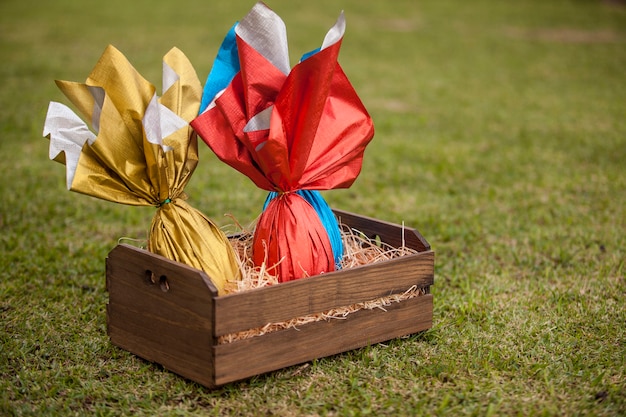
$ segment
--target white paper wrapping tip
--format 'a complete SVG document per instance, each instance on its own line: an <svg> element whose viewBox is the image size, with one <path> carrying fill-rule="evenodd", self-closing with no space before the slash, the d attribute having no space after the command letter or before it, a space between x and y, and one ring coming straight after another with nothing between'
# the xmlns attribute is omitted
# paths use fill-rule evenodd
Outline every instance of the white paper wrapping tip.
<svg viewBox="0 0 626 417"><path fill-rule="evenodd" d="M258 113L249 120L243 129L243 132L251 132L255 131L266 130L270 128L271 117L274 106L272 105Z"/></svg>
<svg viewBox="0 0 626 417"><path fill-rule="evenodd" d="M240 21L235 30L237 35L274 65L278 69L286 75L290 73L290 68L287 37L286 27L282 19L273 11L262 2L258 2L244 18Z"/></svg>
<svg viewBox="0 0 626 417"><path fill-rule="evenodd" d="M163 66L162 89L162 96L178 81L179 81L180 77L175 70L170 67L164 60L163 62Z"/></svg>
<svg viewBox="0 0 626 417"><path fill-rule="evenodd" d="M188 125L187 121L183 119L164 105L159 103L156 93L152 98L145 111L142 121L147 141L153 144L160 145L166 153L173 148L163 145L163 139Z"/></svg>
<svg viewBox="0 0 626 417"><path fill-rule="evenodd" d="M50 141L49 152L49 159L54 160L61 153L65 153L66 177L66 184L69 191L72 184L82 150L85 143L93 144L96 139L96 135L90 131L88 127L69 107L57 102L50 102L44 125L43 136L49 137Z"/></svg>
<svg viewBox="0 0 626 417"><path fill-rule="evenodd" d="M321 47L322 50L340 41L343 37L345 33L346 26L346 22L344 12L342 11L339 16L335 24L327 33Z"/></svg>

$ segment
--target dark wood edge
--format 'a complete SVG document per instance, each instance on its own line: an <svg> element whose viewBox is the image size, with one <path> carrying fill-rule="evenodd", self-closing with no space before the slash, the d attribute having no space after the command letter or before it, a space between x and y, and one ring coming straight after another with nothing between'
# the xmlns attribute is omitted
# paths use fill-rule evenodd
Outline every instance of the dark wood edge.
<svg viewBox="0 0 626 417"><path fill-rule="evenodd" d="M333 272L308 278L286 282L279 285L253 289L244 292L222 295L214 300L216 308L215 336L246 330L274 322L280 322L325 311L404 292L414 285L429 291L429 287L434 284L434 252L426 251L389 260ZM302 302L286 304L280 300L299 300ZM411 271L398 277L398 271ZM235 314L244 311L250 314ZM335 288L337 292L327 293ZM384 274L384 279L380 279L380 274ZM351 287L353 291L345 291Z"/></svg>
<svg viewBox="0 0 626 417"><path fill-rule="evenodd" d="M430 245L418 230L394 223L388 222L342 210L332 209L339 220L349 227L357 228L357 226L363 226L365 230L361 231L367 235L372 233L376 234L381 228L387 228L398 231L404 231L404 233L414 235L421 244L419 248L413 249L424 251L431 251ZM169 265L173 268L183 268L191 271L198 272L214 297L217 297L218 291L208 275L203 271L198 270L185 264L128 244L122 243L116 246L109 252L108 257L115 256L116 251L132 251L138 256L144 256L154 257ZM388 243L384 239L383 242Z"/></svg>
<svg viewBox="0 0 626 417"><path fill-rule="evenodd" d="M417 229L390 222L337 209L333 209L334 214L338 218L339 222L363 232L367 237L372 238L377 235L382 234L386 231L392 230L399 234L404 233L406 241L406 246L419 251L424 251L431 250L431 246L428 242ZM384 238L386 236L380 236L385 243L390 244L397 247L396 242L390 242ZM410 239L411 235L415 239Z"/></svg>
<svg viewBox="0 0 626 417"><path fill-rule="evenodd" d="M195 349L183 352L171 347L173 343L164 341L173 335L162 330L162 323L171 323L178 319L188 331L195 331L207 337L205 345L210 346L216 343L212 330L215 325L215 304L213 300L217 297L218 291L205 272L131 245L121 244L111 250L106 259L106 279L109 298L107 305L107 331L112 343L145 359L155 362L179 374L196 380L200 379L204 385L211 384L214 379L213 366L215 359L211 349L201 354L197 348L199 342L195 342ZM145 291L133 284L126 290L130 283L140 282L136 278L149 279L140 276L145 271L151 271L157 276L165 275L173 292L182 285L187 288L192 286L196 304L186 304L176 301L184 292L171 295L157 285L150 285L145 281ZM154 308L149 311L137 310L138 306L147 303L159 310L155 313ZM193 330L185 325L194 326L199 324L198 317L207 324ZM116 314L112 322L111 310L126 311L123 315ZM137 327L142 322L141 331L133 331L133 326ZM203 364L201 373L194 364ZM202 312L195 307L199 305L203 306Z"/></svg>
<svg viewBox="0 0 626 417"><path fill-rule="evenodd" d="M377 309L356 311L343 319L334 319L318 321L302 325L296 329L290 328L252 338L214 346L216 362L215 382L218 386L224 384L323 357L340 353L364 346L423 331L432 327L433 297L430 293L419 297L392 304L383 311Z"/></svg>
<svg viewBox="0 0 626 417"><path fill-rule="evenodd" d="M126 252L133 252L136 257L143 257L156 258L161 262L166 264L173 269L184 269L199 276L207 286L212 296L216 297L218 293L218 290L209 277L205 272L192 267L180 262L175 261L165 257L131 245L122 243L113 248L108 254L107 259L115 256L119 253Z"/></svg>

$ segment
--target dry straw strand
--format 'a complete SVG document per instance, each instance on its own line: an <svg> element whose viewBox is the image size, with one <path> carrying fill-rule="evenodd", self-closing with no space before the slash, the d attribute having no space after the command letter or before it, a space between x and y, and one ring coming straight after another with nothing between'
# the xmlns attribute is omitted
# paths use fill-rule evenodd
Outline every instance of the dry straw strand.
<svg viewBox="0 0 626 417"><path fill-rule="evenodd" d="M322 320L345 319L348 315L363 309L371 310L377 308L386 311L385 307L397 302L401 302L424 294L425 290L414 286L399 294L393 294L373 300L338 308L277 323L269 323L261 327L240 332L221 336L218 340L219 344L230 343L278 331L292 328L297 329L303 325ZM397 248L380 241L370 239L358 230L340 224L344 250L344 255L341 263L342 269L347 269L367 265L417 253L417 251L404 245L404 222L402 228L402 246ZM274 268L267 268L265 262L260 266L255 266L252 260L252 244L254 223L247 229L243 228L239 223L235 221L241 232L231 237L230 241L238 257L238 262L242 272L242 280L227 283L227 291L235 293L278 284L277 278L271 273Z"/></svg>

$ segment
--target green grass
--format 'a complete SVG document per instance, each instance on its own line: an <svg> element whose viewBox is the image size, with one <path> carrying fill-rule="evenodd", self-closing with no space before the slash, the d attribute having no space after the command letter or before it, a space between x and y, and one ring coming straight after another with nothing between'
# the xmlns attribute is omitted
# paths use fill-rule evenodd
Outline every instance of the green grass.
<svg viewBox="0 0 626 417"><path fill-rule="evenodd" d="M436 250L434 327L429 331L279 371L209 391L111 345L106 335L104 258L120 237L144 238L153 212L150 208L126 207L67 192L63 167L47 159L47 140L40 136L49 100L66 102L52 80L83 81L108 43L116 45L146 77L159 86L162 54L175 45L189 56L203 82L225 31L253 5L253 1L110 1L80 6L81 2L62 0L35 7L28 1L3 0L0 4L0 196L0 414L7 415L513 415L618 415L626 413L626 85L626 7L616 2L587 0L503 1L292 2L277 0L269 3L287 22L292 58L317 46L341 9L346 11L348 28L339 60L374 118L377 133L366 153L363 171L353 188L324 193L332 206L418 228ZM219 162L202 144L201 163L187 189L192 204L226 226L225 212L247 223L258 214L265 196L250 181Z"/></svg>

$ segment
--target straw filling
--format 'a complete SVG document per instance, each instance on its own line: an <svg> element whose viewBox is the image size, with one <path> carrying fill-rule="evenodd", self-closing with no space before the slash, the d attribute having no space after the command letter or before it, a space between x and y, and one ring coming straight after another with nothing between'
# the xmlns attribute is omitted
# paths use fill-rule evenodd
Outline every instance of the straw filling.
<svg viewBox="0 0 626 417"><path fill-rule="evenodd" d="M294 318L287 321L275 323L269 323L261 327L224 335L218 338L218 344L225 344L290 328L297 328L303 325L321 320L344 319L350 314L364 309L371 310L379 307L383 312L388 305L424 295L427 290L414 286L399 294L394 294L376 299L305 316ZM340 224L345 252L341 263L342 269L348 269L418 253L418 251L404 246L396 248L383 242L369 238L359 231ZM229 239L235 251L242 274L242 280L226 283L225 290L229 293L236 293L280 283L272 273L272 268L267 268L264 263L259 267L254 265L252 258L252 251L253 227L247 230L238 225L241 231Z"/></svg>

